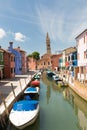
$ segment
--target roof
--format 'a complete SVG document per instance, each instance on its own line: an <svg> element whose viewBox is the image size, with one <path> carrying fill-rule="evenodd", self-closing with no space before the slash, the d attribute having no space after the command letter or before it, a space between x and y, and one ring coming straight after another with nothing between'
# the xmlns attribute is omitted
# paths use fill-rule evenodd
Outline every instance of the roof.
<svg viewBox="0 0 87 130"><path fill-rule="evenodd" d="M51 57L58 57L62 56L62 52L61 54L52 54Z"/></svg>
<svg viewBox="0 0 87 130"><path fill-rule="evenodd" d="M70 48L66 48L66 49L62 51L65 51L66 55L67 54L77 51L76 47L68 47Z"/></svg>
<svg viewBox="0 0 87 130"><path fill-rule="evenodd" d="M19 52L23 52L26 53L26 51L19 49ZM12 48L17 51L18 51L18 48Z"/></svg>
<svg viewBox="0 0 87 130"><path fill-rule="evenodd" d="M0 51L5 52L10 54L14 54L10 52L9 51L2 48L0 48Z"/></svg>
<svg viewBox="0 0 87 130"><path fill-rule="evenodd" d="M83 33L87 32L87 30L86 28L83 32L78 35L75 39L76 39L82 35Z"/></svg>

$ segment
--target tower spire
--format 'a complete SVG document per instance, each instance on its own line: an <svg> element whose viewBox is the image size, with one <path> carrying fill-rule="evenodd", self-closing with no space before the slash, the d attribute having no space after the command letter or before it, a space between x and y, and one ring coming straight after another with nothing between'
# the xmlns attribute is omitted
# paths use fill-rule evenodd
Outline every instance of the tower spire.
<svg viewBox="0 0 87 130"><path fill-rule="evenodd" d="M50 43L50 39L48 33L48 31L46 37L46 42L47 54L51 54L51 50Z"/></svg>

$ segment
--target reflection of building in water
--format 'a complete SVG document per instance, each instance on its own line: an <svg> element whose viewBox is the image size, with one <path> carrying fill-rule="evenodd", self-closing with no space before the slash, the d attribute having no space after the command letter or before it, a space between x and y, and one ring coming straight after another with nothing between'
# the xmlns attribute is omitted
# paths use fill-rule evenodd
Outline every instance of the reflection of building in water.
<svg viewBox="0 0 87 130"><path fill-rule="evenodd" d="M48 105L49 101L51 93L51 87L49 86L47 86L47 90L46 94L47 98L47 103Z"/></svg>
<svg viewBox="0 0 87 130"><path fill-rule="evenodd" d="M66 90L65 88L63 92L64 98L65 99L71 104L74 109L75 115L77 115L78 119L78 125L81 129L82 130L87 130L87 102L86 102L82 99L70 89L68 87Z"/></svg>
<svg viewBox="0 0 87 130"><path fill-rule="evenodd" d="M79 124L82 129L83 130L87 130L87 118L83 112L79 109L78 110L78 118Z"/></svg>
<svg viewBox="0 0 87 130"><path fill-rule="evenodd" d="M65 88L63 91L63 95L64 99L66 99L73 107L74 105L74 98L69 88Z"/></svg>

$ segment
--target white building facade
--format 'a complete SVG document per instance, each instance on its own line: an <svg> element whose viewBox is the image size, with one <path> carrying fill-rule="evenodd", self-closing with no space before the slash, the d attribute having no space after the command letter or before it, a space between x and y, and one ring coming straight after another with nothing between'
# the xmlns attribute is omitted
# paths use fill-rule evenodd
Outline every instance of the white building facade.
<svg viewBox="0 0 87 130"><path fill-rule="evenodd" d="M76 72L77 74L77 78L78 80L83 82L87 80L87 29L85 30L80 34L76 37L77 51L77 63L78 61L77 65L78 63L78 68Z"/></svg>

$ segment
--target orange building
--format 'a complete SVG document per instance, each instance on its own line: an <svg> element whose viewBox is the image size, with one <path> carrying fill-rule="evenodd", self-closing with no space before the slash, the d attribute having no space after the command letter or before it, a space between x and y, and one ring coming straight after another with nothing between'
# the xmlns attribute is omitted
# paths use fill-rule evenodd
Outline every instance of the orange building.
<svg viewBox="0 0 87 130"><path fill-rule="evenodd" d="M51 60L51 55L49 54L44 54L38 62L37 65L39 70L40 69L52 69Z"/></svg>
<svg viewBox="0 0 87 130"><path fill-rule="evenodd" d="M27 55L27 67L28 71L31 70L36 70L36 60L32 57L28 57Z"/></svg>

